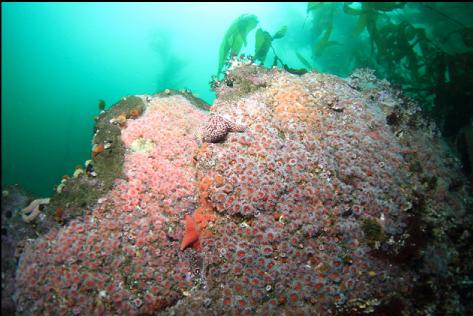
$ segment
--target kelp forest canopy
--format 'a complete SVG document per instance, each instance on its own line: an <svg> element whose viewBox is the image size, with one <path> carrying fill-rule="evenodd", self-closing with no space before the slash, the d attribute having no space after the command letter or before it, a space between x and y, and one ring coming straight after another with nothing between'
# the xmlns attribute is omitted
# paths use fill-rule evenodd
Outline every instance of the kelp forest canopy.
<svg viewBox="0 0 473 316"><path fill-rule="evenodd" d="M346 2L341 3L309 2L306 8L306 15L301 22L302 29L292 29L286 25L281 25L279 30L273 34L265 30L254 14L243 14L232 23L221 42L218 71L220 77L228 67L230 58L243 58L270 67L281 67L292 73L300 75L310 71L318 71L347 76L357 68L373 68L377 77L386 79L414 98L424 110L435 119L443 134L463 161L464 168L467 174L471 174L473 161L473 71L469 70L473 68L473 6L469 3ZM254 37L254 51L246 56L241 54L249 38ZM298 45L293 45L295 37L299 37ZM281 45L273 45L276 39Z"/></svg>

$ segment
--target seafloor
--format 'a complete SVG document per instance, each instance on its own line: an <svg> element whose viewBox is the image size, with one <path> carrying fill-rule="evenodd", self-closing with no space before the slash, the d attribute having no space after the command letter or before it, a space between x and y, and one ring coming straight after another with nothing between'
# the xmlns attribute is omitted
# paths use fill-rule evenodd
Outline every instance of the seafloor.
<svg viewBox="0 0 473 316"><path fill-rule="evenodd" d="M224 79L212 83L218 97L211 109L188 91L167 90L159 94L127 97L97 117L93 141L92 164L63 181L33 223L23 223L17 210L6 222L11 239L20 226L34 225L40 236L23 241L15 278L9 285L18 315L131 315L154 314L179 315L472 315L472 189L460 170L460 163L448 150L434 123L428 120L414 102L383 80L378 80L370 70L358 70L346 79L313 72L298 76L279 69L263 69L248 62L235 60Z"/></svg>

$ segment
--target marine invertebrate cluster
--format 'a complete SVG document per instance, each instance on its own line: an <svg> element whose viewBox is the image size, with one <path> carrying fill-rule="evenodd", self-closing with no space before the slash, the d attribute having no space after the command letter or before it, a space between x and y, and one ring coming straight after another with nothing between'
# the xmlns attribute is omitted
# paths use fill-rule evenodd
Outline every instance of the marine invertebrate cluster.
<svg viewBox="0 0 473 316"><path fill-rule="evenodd" d="M17 280L20 290L17 303L20 310L36 313L75 314L101 314L106 310L121 314L151 313L171 305L182 296L182 291L190 289L192 281L183 277L192 272L189 262L181 261L180 243L184 230L182 210L197 208L193 173L191 169L192 155L197 146L194 133L206 117L183 98L177 95L167 98L152 100L144 114L134 120L130 120L122 131L122 139L128 151L124 158L125 180L117 180L114 189L100 199L92 214L81 220L73 220L63 229L50 231L42 240L28 246L21 261ZM141 137L153 142L155 146L151 152L134 152L130 146ZM48 252L49 256L43 256L44 251Z"/></svg>
<svg viewBox="0 0 473 316"><path fill-rule="evenodd" d="M240 121L249 126L244 134L229 134L224 146L209 144L197 157L198 176L220 179L210 186L209 196L218 213L244 218L240 224L222 221L213 226L213 234L223 237L212 243L202 242L205 257L218 268L210 273L215 284L224 284L228 291L217 303L217 310L247 313L272 313L291 309L304 313L312 311L327 313L337 304L343 305L355 297L367 299L374 295L387 295L400 287L404 279L411 279L413 275L403 274L394 267L388 268L367 255L369 245L363 244L364 234L357 219L386 217L385 230L395 234L401 231L403 214L394 214L407 197L399 189L399 184L407 180L407 174L399 169L402 160L395 137L382 123L384 116L365 110L361 100L348 100L352 95L344 95L343 82L333 77L326 76L323 85L309 77L305 80L286 74L280 74L266 91L257 92L237 103L217 102L214 112L228 114L231 120ZM374 290L368 286L384 282L378 277L384 272L401 277L391 279L389 286ZM399 200L388 204L374 193L381 186ZM334 90L345 108L343 112L335 111L328 105ZM371 130L365 122L379 121L381 127L376 130L376 139L368 136ZM359 276L356 272L363 265L367 265L366 276ZM233 276L231 281L226 277L230 270ZM317 301L311 302L311 297L318 297Z"/></svg>
<svg viewBox="0 0 473 316"><path fill-rule="evenodd" d="M471 221L462 202L467 196L461 184L454 185L454 178L461 179L455 161L447 158L435 133L418 132L411 126L416 109L408 102L408 114L400 116L395 130L385 120L390 110L368 96L374 92L352 89L346 82L333 76L312 73L299 77L275 69L251 74L269 83L238 100L219 98L215 103L209 121L181 95L150 97L146 111L121 128L121 139L125 146L123 179L117 179L113 189L99 200L92 213L30 243L21 259L17 275L19 309L33 313L71 314L114 313L131 315L163 311L167 313L276 314L326 314L340 312L372 313L395 296L401 300L406 311L414 314L424 307L417 304L413 295L424 272L434 281L448 273L455 281L463 272L452 269L449 263L459 260L447 235L463 221ZM398 265L413 253L425 263L421 270ZM458 298L461 289L456 281L443 286L443 294ZM426 257L419 250L418 239L433 238L437 247L426 247ZM435 234L427 238L417 227L427 223L436 227ZM229 133L229 122L241 122L246 128L244 133ZM205 140L225 138L223 143L199 142L197 131L203 126ZM411 168L417 159L433 174L427 179L421 168ZM445 259L434 261L428 259L436 249L441 249ZM233 87L221 85L217 95L232 95ZM223 135L213 139L211 126L220 125ZM387 90L396 104L404 104L391 90ZM421 118L415 116L417 124L423 124ZM463 238L457 245L466 245ZM243 66L233 71L245 71Z"/></svg>

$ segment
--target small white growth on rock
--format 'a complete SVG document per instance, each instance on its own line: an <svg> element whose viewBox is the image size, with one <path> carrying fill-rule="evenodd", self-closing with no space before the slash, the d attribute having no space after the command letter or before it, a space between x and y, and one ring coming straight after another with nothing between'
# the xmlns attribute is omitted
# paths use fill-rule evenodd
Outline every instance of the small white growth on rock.
<svg viewBox="0 0 473 316"><path fill-rule="evenodd" d="M78 178L80 176L84 174L84 170L82 168L78 168L74 171L73 176L74 178Z"/></svg>
<svg viewBox="0 0 473 316"><path fill-rule="evenodd" d="M132 142L131 146L130 147L133 152L150 153L154 150L156 146L153 141L141 137Z"/></svg>
<svg viewBox="0 0 473 316"><path fill-rule="evenodd" d="M63 181L62 183L57 186L56 191L58 193L62 193L63 188L64 190L65 184Z"/></svg>

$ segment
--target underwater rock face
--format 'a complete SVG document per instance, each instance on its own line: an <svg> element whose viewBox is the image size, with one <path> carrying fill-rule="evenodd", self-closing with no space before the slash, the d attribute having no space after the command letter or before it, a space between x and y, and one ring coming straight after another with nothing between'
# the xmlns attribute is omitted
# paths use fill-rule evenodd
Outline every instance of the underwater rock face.
<svg viewBox="0 0 473 316"><path fill-rule="evenodd" d="M438 309L448 314L466 313L469 307L457 303L462 297L462 281L470 270L471 247L468 243L471 214L466 212L466 204L471 202L457 161L448 155L434 125L425 120L417 107L386 83L370 76L370 85L362 84L363 77L359 72L353 85L335 76L313 73L297 76L277 69L267 70L251 65L243 65L231 71L232 85L226 85L224 80L216 87L218 97L210 112L247 127L241 133L230 133L219 143L202 143L199 133L207 122L207 113L198 109L185 97L179 95L147 97L146 108L140 116L129 120L121 127L121 139L126 149L123 158L123 178L116 179L113 188L97 202L91 214L51 231L26 246L18 267L16 302L19 313L68 315L113 313L132 315L159 312L166 314L278 314L325 315L330 313L365 314L383 310L395 301L409 314ZM198 242L187 248L180 246L191 215L198 228ZM133 151L132 146L138 140L152 144L146 151ZM248 88L255 79L260 85Z"/></svg>
<svg viewBox="0 0 473 316"><path fill-rule="evenodd" d="M1 252L2 280L1 303L1 313L5 315L13 315L15 312L15 304L12 297L15 290L15 274L17 266L17 260L19 257L26 239L36 237L34 228L29 225L25 225L21 215L21 210L25 208L33 198L30 194L18 185L12 185L7 187L2 191L1 206L1 222L2 226L1 233Z"/></svg>

